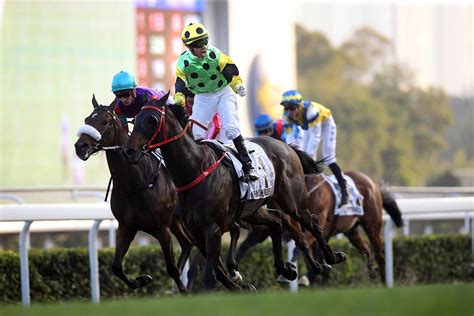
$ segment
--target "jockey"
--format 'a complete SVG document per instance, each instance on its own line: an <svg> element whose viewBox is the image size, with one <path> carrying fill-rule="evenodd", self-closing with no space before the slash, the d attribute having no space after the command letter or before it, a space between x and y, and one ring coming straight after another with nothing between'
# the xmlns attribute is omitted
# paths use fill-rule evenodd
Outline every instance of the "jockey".
<svg viewBox="0 0 474 316"><path fill-rule="evenodd" d="M270 136L276 139L286 142L286 135L284 131L284 127L283 120L280 119L275 122L271 116L267 114L260 114L255 120L255 129L257 133L257 136Z"/></svg>
<svg viewBox="0 0 474 316"><path fill-rule="evenodd" d="M112 80L112 92L116 95L114 110L128 131L127 118L134 118L140 111L143 106L151 99L159 99L165 95L165 92L149 88L137 86L134 77L126 71L121 71L115 75Z"/></svg>
<svg viewBox="0 0 474 316"><path fill-rule="evenodd" d="M213 117L208 127L207 132L205 136L206 139L213 139L220 140L221 137L222 136L220 132L222 126L219 114L217 112ZM194 103L194 95L190 91L186 91L185 96L186 97L185 102L185 107L187 112L191 117ZM226 140L221 140L224 144Z"/></svg>
<svg viewBox="0 0 474 316"><path fill-rule="evenodd" d="M232 140L243 163L244 179L249 182L257 180L258 176L254 168L240 131L240 124L237 109L237 100L235 93L242 97L246 96L246 91L239 74L238 69L231 59L217 48L212 46L208 46L209 32L201 23L192 23L185 27L182 33L182 41L188 50L181 54L176 64L176 75L174 103L184 106L186 88L196 95L191 119L193 123L193 133L197 139L205 137L205 132L215 113L219 113L226 138Z"/></svg>
<svg viewBox="0 0 474 316"><path fill-rule="evenodd" d="M341 188L341 202L339 208L347 205L349 201L346 182L342 175L341 169L336 162L336 139L337 131L335 122L330 109L316 102L303 100L299 91L295 90L290 90L283 93L281 104L285 109L283 120L285 125L285 131L287 135L287 144L292 141L291 136L293 132L294 125L298 125L302 127L304 132L303 150L316 160L317 152L321 137L323 142L322 151L323 158L335 176Z"/></svg>

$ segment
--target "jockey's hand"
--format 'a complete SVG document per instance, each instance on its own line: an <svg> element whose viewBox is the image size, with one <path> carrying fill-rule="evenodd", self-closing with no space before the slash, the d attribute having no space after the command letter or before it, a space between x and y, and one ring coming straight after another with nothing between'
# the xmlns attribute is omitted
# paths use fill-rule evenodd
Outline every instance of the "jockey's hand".
<svg viewBox="0 0 474 316"><path fill-rule="evenodd" d="M246 96L246 90L244 86L242 85L238 85L236 88L236 92L239 96L243 97Z"/></svg>
<svg viewBox="0 0 474 316"><path fill-rule="evenodd" d="M185 97L183 93L179 92L178 91L175 95L173 100L174 104L178 104L179 105L184 106L185 102Z"/></svg>

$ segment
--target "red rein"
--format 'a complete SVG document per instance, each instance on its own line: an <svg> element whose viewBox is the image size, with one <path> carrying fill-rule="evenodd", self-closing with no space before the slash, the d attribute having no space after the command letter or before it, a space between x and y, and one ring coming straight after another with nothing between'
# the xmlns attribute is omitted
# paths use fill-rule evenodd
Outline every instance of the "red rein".
<svg viewBox="0 0 474 316"><path fill-rule="evenodd" d="M159 126L153 135L144 146L144 150L145 152L158 147L165 144L172 142L182 137L186 133L188 129L192 122L188 122L183 130L178 134L166 140L166 128L165 117L166 111L158 108L154 106L145 106L141 109L153 109L158 111L161 113ZM217 168L220 163L224 158L228 152L224 152L222 156L204 171L195 179L190 183L184 186L180 187L176 187L176 192L181 192L186 191L192 188L201 182L210 174ZM155 139L163 127L164 141L160 142L156 144L152 144L153 140Z"/></svg>

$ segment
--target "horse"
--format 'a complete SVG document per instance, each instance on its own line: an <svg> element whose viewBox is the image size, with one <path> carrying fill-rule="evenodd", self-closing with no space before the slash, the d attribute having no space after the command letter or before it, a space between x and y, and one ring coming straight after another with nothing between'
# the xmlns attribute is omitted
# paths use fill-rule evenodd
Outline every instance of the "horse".
<svg viewBox="0 0 474 316"><path fill-rule="evenodd" d="M319 173L321 168L308 155L270 137L259 137L250 139L262 148L270 159L275 169L275 185L273 194L267 199L241 201L240 197L239 180L234 168L225 163L221 163L228 154L227 151L218 155L205 143L195 141L189 128L191 124L183 107L179 105L166 105L166 100L169 96L169 92L163 99L150 101L135 118L135 127L124 149L125 154L130 162L137 163L143 157L143 153L155 147L160 147L165 162L178 192L179 208L186 225L192 236L195 244L206 259L204 278L204 286L208 291L216 287L216 277L228 290L239 290L243 287L248 289L251 285L240 286L231 280L224 269L220 257L221 237L224 232L229 231L230 226L241 220L256 225L263 225L270 228L276 271L289 279L297 279L296 267L290 262L284 262L281 253L281 221L269 213L268 209L280 209L301 222L303 226L315 236L320 244L328 262L339 263L345 261L345 253L333 252L325 240L321 228L317 226L307 208L306 193L304 182L304 172ZM321 265L313 259L301 233L299 240L304 246L304 252L316 273L322 272ZM306 163L304 171L301 160L310 160L314 163Z"/></svg>
<svg viewBox="0 0 474 316"><path fill-rule="evenodd" d="M317 215L319 223L323 229L325 237L328 241L332 236L343 232L352 245L362 253L366 258L368 270L371 278L375 278L376 274L373 268L371 251L363 238L359 227L362 227L372 246L378 266L378 270L381 281L385 282L385 263L384 252L381 240L381 234L383 221L382 216L382 207L388 213L397 227L402 227L403 223L401 212L394 198L387 187L378 185L367 175L359 171L348 171L344 173L352 179L363 198L364 216L334 216L334 210L336 201L333 191L323 176L319 175L305 175L305 181L308 192L308 206L311 213ZM250 227L249 234L241 244L236 256L237 263L241 260L245 253L252 247L268 238L269 234L267 228L260 226ZM283 216L283 223L287 232L285 236L288 241L292 235L297 234L301 228L297 223ZM306 241L312 245L313 252L322 260L323 259L317 246L313 241L313 235L305 233ZM309 282L314 283L316 274L311 271L311 265L307 263ZM328 279L329 273L323 273L323 279Z"/></svg>
<svg viewBox="0 0 474 316"><path fill-rule="evenodd" d="M92 155L101 150L105 150L108 165L113 181L113 186L111 196L111 210L118 222L117 239L114 259L111 268L114 274L132 289L136 289L147 285L152 281L152 277L146 273L131 280L124 272L122 266L122 262L138 230L145 232L157 239L161 246L166 264L167 273L174 281L180 292L184 293L188 292L180 277L180 272L184 266L192 250L193 243L180 218L174 215L177 197L173 183L165 166L155 157L151 155L146 156L136 165L129 164L123 155L121 150L129 137L125 127L115 113L113 103L108 106L99 105L94 95L92 101L94 108L92 112L85 120L85 124L78 131L78 139L75 144L75 150L78 157L85 161ZM171 233L176 237L181 247L181 252L177 266L174 257Z"/></svg>

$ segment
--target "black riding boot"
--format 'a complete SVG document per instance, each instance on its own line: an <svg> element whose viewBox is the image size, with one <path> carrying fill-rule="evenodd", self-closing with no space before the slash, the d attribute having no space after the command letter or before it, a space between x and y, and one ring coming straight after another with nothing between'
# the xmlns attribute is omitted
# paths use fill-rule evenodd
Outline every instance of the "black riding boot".
<svg viewBox="0 0 474 316"><path fill-rule="evenodd" d="M245 145L243 137L240 134L238 137L233 140L233 142L240 157L243 165L244 179L244 180L249 181L247 180L253 181L258 180L259 177L252 165L252 162L250 158L249 154Z"/></svg>
<svg viewBox="0 0 474 316"><path fill-rule="evenodd" d="M330 163L329 167L336 178L338 182L341 189L341 201L339 207L341 207L349 203L349 197L347 189L346 181L343 176L340 167L335 162L331 164Z"/></svg>

